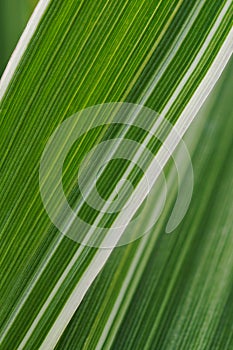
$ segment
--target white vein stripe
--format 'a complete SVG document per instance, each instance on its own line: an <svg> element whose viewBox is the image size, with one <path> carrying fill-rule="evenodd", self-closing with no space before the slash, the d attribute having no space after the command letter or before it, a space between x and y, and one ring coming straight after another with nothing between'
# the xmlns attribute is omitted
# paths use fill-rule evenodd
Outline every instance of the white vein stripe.
<svg viewBox="0 0 233 350"><path fill-rule="evenodd" d="M28 23L27 24L25 29L10 59L0 81L0 101L1 101L5 93L14 74L19 63L27 48L30 41L36 30L39 23L49 4L51 0L40 0L33 13Z"/></svg>

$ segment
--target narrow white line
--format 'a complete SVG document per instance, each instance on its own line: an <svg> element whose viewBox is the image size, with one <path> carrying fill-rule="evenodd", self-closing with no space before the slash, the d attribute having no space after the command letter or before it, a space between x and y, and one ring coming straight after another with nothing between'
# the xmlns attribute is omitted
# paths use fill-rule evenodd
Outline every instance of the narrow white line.
<svg viewBox="0 0 233 350"><path fill-rule="evenodd" d="M176 40L172 45L172 47L162 63L162 66L157 74L157 70L152 77L150 81L148 90L144 94L139 103L140 104L144 105L148 100L152 93L156 85L163 75L174 57L180 48L184 40L192 27L203 7L205 2L205 0L199 3L194 11L190 13L190 14L186 20L181 30L180 34Z"/></svg>
<svg viewBox="0 0 233 350"><path fill-rule="evenodd" d="M96 254L83 276L67 301L43 342L39 350L52 350L57 343L81 302L87 291L101 270L114 248L109 249L100 249ZM228 35L219 52L207 74L198 88L180 117L181 120L176 124L176 128L180 135L182 136L185 132L195 116L198 112L206 98L219 78L232 53L233 45L233 28ZM168 153L163 154L163 150L157 154L156 158L162 157L161 163L166 164L169 157ZM175 149L177 145L174 145L172 139L169 134L166 143ZM151 167L147 170L151 173ZM140 201L143 202L144 198L141 198ZM189 114L191 110L193 114ZM132 216L129 219L130 222Z"/></svg>
<svg viewBox="0 0 233 350"><path fill-rule="evenodd" d="M51 0L40 0L33 13L28 23L27 24L25 29L10 59L0 81L0 101L1 101L7 89L12 78L21 59L28 46L29 43L36 30L39 23L49 4Z"/></svg>
<svg viewBox="0 0 233 350"><path fill-rule="evenodd" d="M231 0L228 0L222 10L207 37L205 41L194 60L186 73L184 77L171 98L165 107L162 113L164 116L168 113L169 109L170 109L182 90L189 79L191 75L194 71L199 61L208 47L214 35L222 21L228 10L231 4Z"/></svg>

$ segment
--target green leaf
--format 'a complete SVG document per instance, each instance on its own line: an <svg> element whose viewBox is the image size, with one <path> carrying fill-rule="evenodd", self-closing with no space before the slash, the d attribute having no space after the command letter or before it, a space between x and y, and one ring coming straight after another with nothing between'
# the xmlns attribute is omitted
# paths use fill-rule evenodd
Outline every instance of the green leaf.
<svg viewBox="0 0 233 350"><path fill-rule="evenodd" d="M69 225L64 235L54 226L44 208L40 194L39 170L41 158L48 141L58 126L76 113L94 105L121 101L148 107L157 112L151 131L158 124L167 144L174 150L178 142L166 128L167 121L183 135L221 74L232 52L232 1L221 1L168 0L164 1L107 1L42 0L35 11L3 75L0 86L1 110L0 146L1 152L1 179L0 190L1 224L1 349L37 349L70 348L152 348L213 348L217 341L219 349L228 347L233 339L224 337L214 338L215 332L227 334L229 327L220 323L231 318L227 306L231 291L230 287L232 268L230 224L230 190L224 191L231 178L229 168L222 173L223 166L230 155L231 135L231 119L226 117L228 110L223 112L225 119L211 112L192 135L191 150L197 145L193 160L197 168L195 197L184 222L171 237L163 234L177 193L176 170L171 162L166 165L165 172L168 182L168 198L162 216L151 233L126 247L106 249L81 245L69 239ZM72 208L81 208L79 213L86 222L106 225L109 229L121 214L110 215L93 210L86 205L76 184L77 172L86 153L94 147L111 138L136 140L140 157L148 147L164 167L170 156L162 154L163 146L159 140L137 128L130 127L125 131L121 124L116 128L106 116L104 126L93 129L79 138L66 159L63 169L64 180L63 187ZM116 182L131 168L128 162L105 169L98 185L103 199L112 198ZM159 187L153 194L153 207L144 213L136 229L131 232L132 237L140 233L152 218L158 203ZM138 189L145 176L134 166L126 177L132 181L137 200L143 205L144 198ZM62 203L57 202L56 214L65 221L71 219L61 212ZM212 200L217 203L212 212L215 219L211 220L208 216ZM232 98L223 96L221 106L227 108ZM214 159L216 163L206 184L205 177ZM56 195L57 186L57 182L51 189L51 198ZM225 229L223 240L219 238L223 221ZM203 238L201 226L206 224L207 235ZM212 131L212 114L215 115L216 125ZM215 193L219 177L224 180ZM68 143L68 137L61 142L62 149ZM96 234L94 230L86 233L85 238ZM105 264L103 272L92 286L92 284ZM51 161L51 172L56 164L56 158ZM93 118L93 123L100 121L97 113ZM179 149L177 155L183 159L184 155ZM132 197L126 194L125 201L131 201ZM81 116L76 127L82 127ZM190 265L192 275L186 274ZM203 325L198 328L199 316ZM222 143L216 143L217 138L222 138ZM213 283L220 284L213 290ZM115 152L115 148L110 148L109 152ZM229 267L222 272L226 263ZM210 246L208 236L213 240Z"/></svg>

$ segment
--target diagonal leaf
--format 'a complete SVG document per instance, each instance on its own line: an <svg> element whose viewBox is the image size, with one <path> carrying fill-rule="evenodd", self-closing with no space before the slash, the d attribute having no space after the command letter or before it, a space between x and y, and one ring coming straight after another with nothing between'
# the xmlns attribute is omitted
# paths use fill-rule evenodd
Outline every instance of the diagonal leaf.
<svg viewBox="0 0 233 350"><path fill-rule="evenodd" d="M4 302L1 311L2 340L1 347L7 349L54 348L88 289L111 254L112 249L106 250L79 245L61 234L50 222L41 202L38 179L40 160L47 141L58 125L79 110L101 103L122 101L145 105L160 113L160 128L164 128L164 118L174 125L183 135L221 73L232 51L232 1L226 1L140 1L81 1L41 0L3 76L0 89L1 103L1 229L2 236L1 259L2 279L1 298ZM75 182L73 158L80 164L84 153L113 133L118 138L122 130L112 130L111 126L91 132L82 138L64 168L65 180L64 186L75 207L82 206L84 219L88 220L90 215L80 195L74 192ZM158 159L161 145L150 138L149 142ZM106 220L98 212L90 216L97 220ZM143 144L143 135L134 132L134 137ZM140 183L142 175L135 173L135 183ZM107 189L109 185L107 176L101 186ZM127 164L120 171L127 171ZM149 245L149 240L145 240L145 245ZM104 192L107 197L112 194ZM167 139L173 141L167 134Z"/></svg>

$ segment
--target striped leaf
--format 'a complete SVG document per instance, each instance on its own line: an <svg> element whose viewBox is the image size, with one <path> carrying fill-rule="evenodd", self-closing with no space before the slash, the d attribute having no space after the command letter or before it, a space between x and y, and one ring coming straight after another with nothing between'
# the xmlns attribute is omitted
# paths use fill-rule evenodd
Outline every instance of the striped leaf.
<svg viewBox="0 0 233 350"><path fill-rule="evenodd" d="M172 152L183 165L182 184L190 181L190 174L183 150L176 147L220 76L231 55L233 39L232 22L232 1L188 0L129 1L41 0L26 28L3 75L0 86L1 112L0 144L1 154L1 279L1 349L100 349L104 348L131 349L190 348L227 349L232 347L231 311L232 277L231 187L232 170L229 164L232 139L232 119L230 115L232 64L206 108L201 111L202 119L186 136L193 163L195 178L194 197L184 222L169 236L164 234L177 194L177 173L173 162L168 160ZM40 177L41 163L45 151L54 140L57 130L74 115L78 116L63 138L58 139L59 149L51 149L46 168L53 175L57 167L60 151L67 148L75 130L83 130L68 152L61 170L63 187L69 207L91 227L85 231L77 229L82 238L71 235L75 220L57 194L59 184L53 176L45 195L52 201L53 214L60 220L57 226L46 211L43 200L43 187L48 175ZM96 184L92 178L92 170L83 180L91 199L97 186L104 203L98 210L88 205L77 183L77 177L87 153L104 142L118 140L100 154L100 158L112 159L124 142L131 141L137 144L130 154L130 159L116 159L96 171ZM133 240L140 236L151 222L160 203L160 183L151 190L150 206L145 205L147 194L139 190L146 176L161 177L154 166L156 162L162 165L167 182L167 200L161 216L150 232L134 242L122 247L115 247L127 232ZM123 211L110 212L110 202L118 197L115 188L123 179L131 181L133 192L122 184L123 204L137 203L127 217ZM130 229L125 224L107 249L103 249L114 224L120 224L123 217L127 223L137 215L137 224ZM143 128L136 123L138 111L135 106L155 112ZM123 121L114 124L117 108L125 105L134 107ZM106 105L113 106L112 117L102 109ZM99 158L92 157L93 170L97 170ZM88 108L101 105L86 119ZM138 159L143 159L144 172L137 165ZM103 235L98 237L99 227L105 227ZM146 149L154 156L147 160ZM89 164L85 163L84 171L88 171ZM174 137L174 129L180 137Z"/></svg>

